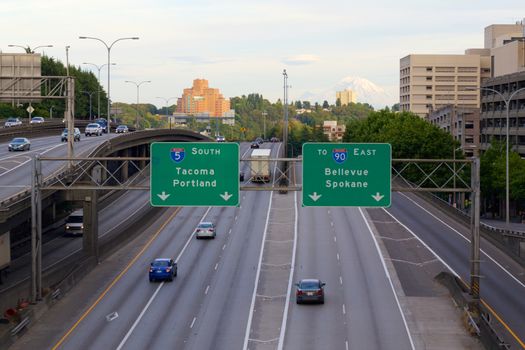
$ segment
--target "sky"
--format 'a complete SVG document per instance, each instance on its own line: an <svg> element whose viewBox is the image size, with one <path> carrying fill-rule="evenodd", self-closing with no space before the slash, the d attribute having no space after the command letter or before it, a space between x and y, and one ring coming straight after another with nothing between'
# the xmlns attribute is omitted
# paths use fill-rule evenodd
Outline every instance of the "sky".
<svg viewBox="0 0 525 350"><path fill-rule="evenodd" d="M227 98L256 92L273 102L283 96L283 69L287 70L290 101L328 93L348 77L367 79L385 91L385 104L391 105L398 102L399 59L410 54L462 54L466 48L483 48L484 28L492 24L512 24L525 18L525 0L519 0L370 0L366 1L344 0L185 0L45 0L0 0L0 50L4 53L23 52L21 48L8 47L9 44L34 47L53 44L53 48L41 48L36 51L65 62L68 45L70 64L98 74L98 70L85 62L101 65L108 62L108 51L102 42L95 40L80 40L79 36L97 37L109 45L116 39L136 36L140 39L117 41L110 50L111 68L111 100L116 102L137 103L137 86L124 81L151 81L140 86L139 102L163 107L167 98L172 105L185 88L191 87L193 79L205 78ZM101 71L101 83L107 90L107 71L105 66Z"/></svg>

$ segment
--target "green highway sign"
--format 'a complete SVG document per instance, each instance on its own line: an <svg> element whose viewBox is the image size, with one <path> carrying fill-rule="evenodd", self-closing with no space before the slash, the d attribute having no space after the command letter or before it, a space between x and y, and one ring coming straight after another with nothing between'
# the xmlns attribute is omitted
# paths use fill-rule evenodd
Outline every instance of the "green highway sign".
<svg viewBox="0 0 525 350"><path fill-rule="evenodd" d="M152 206L239 206L239 147L238 143L172 142L158 142L151 144L150 152L151 156L150 171L150 202Z"/></svg>
<svg viewBox="0 0 525 350"><path fill-rule="evenodd" d="M391 203L391 145L378 143L304 143L303 148L303 181L302 198L303 206L330 206L389 207Z"/></svg>

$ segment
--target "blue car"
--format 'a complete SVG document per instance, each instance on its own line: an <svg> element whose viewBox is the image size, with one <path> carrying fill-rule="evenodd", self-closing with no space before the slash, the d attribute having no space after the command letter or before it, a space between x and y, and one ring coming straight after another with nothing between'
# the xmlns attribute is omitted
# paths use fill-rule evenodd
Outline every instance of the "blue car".
<svg viewBox="0 0 525 350"><path fill-rule="evenodd" d="M149 272L149 281L152 282L156 280L164 280L173 281L173 278L177 276L177 263L173 259L165 258L158 258L153 261L150 265Z"/></svg>

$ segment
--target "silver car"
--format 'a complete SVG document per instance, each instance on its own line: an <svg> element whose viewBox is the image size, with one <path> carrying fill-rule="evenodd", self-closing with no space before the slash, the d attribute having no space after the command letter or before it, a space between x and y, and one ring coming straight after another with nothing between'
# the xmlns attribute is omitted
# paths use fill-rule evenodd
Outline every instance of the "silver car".
<svg viewBox="0 0 525 350"><path fill-rule="evenodd" d="M92 136L90 135L101 136L103 132L103 131L102 127L97 123L91 123L87 125L85 129L85 136Z"/></svg>
<svg viewBox="0 0 525 350"><path fill-rule="evenodd" d="M201 221L195 230L195 235L197 239L204 238L215 238L216 234L216 232L215 225L211 222L202 222Z"/></svg>

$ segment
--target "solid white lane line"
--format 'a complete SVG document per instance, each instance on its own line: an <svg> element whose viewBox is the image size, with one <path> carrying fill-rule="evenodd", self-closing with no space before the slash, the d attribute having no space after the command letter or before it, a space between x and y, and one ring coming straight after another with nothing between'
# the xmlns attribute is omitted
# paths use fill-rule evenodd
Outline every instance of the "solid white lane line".
<svg viewBox="0 0 525 350"><path fill-rule="evenodd" d="M446 226L461 237L462 238L468 242L471 243L471 242L468 238L464 236L458 231L453 228L445 222L440 219L426 209L410 198L403 194L401 194L405 197L434 218ZM509 271L493 258L489 255L482 249L480 249L481 253L483 254L487 257L495 264L500 268L509 276L520 285L521 285L521 287L525 288L525 284L523 283L519 280ZM400 221L396 219L398 222Z"/></svg>
<svg viewBox="0 0 525 350"><path fill-rule="evenodd" d="M411 345L411 350L415 350L415 346L404 314L394 287L391 277L386 265L385 260L378 243L372 230L362 210L364 209L358 208L363 220L366 225L371 236L379 256L386 276L391 288L393 295L395 299L406 330L409 341Z"/></svg>
<svg viewBox="0 0 525 350"><path fill-rule="evenodd" d="M347 340L345 342L345 346L346 350L349 350L349 344Z"/></svg>
<svg viewBox="0 0 525 350"><path fill-rule="evenodd" d="M151 303L155 298L161 288L165 284L162 282L151 297L148 302L139 315L116 349L116 350L120 350L125 344L128 339L131 335L134 330L149 307ZM175 262L178 262L180 258L193 238L194 231L189 237L181 251L175 260ZM209 207L203 216L200 221L204 219L212 207Z"/></svg>
<svg viewBox="0 0 525 350"><path fill-rule="evenodd" d="M342 304L342 313L345 314L346 314L346 311L345 304Z"/></svg>
<svg viewBox="0 0 525 350"><path fill-rule="evenodd" d="M164 284L166 282L161 282L153 294L148 301L146 305L141 312L138 317L135 321L132 326L118 346L116 350L121 350L124 345L130 336L132 332L138 324L145 313L149 307Z"/></svg>
<svg viewBox="0 0 525 350"><path fill-rule="evenodd" d="M209 290L210 286L208 285L205 290L205 294L206 296Z"/></svg>
<svg viewBox="0 0 525 350"><path fill-rule="evenodd" d="M193 328L194 324L196 320L196 317L194 317L191 323L190 328Z"/></svg>
<svg viewBox="0 0 525 350"><path fill-rule="evenodd" d="M294 223L294 242L293 246L292 259L290 267L290 271L288 287L287 294L281 327L281 331L279 337L278 350L283 350L286 328L287 324L288 308L289 310L291 292L293 280L294 270L296 255L296 251L298 236L298 213L297 196L297 192L295 192L294 195L295 220Z"/></svg>

